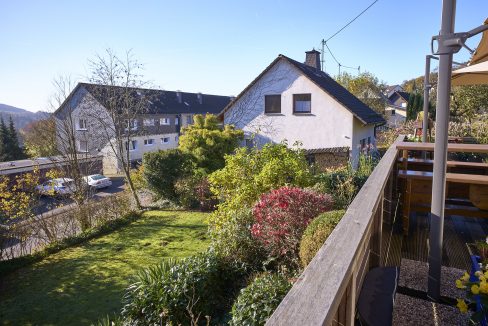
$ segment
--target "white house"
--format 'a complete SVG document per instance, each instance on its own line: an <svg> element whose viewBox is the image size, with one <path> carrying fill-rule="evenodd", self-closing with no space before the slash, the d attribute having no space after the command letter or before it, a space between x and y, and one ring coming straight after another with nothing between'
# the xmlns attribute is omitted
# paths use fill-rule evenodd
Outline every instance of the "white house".
<svg viewBox="0 0 488 326"><path fill-rule="evenodd" d="M289 146L298 141L307 150L342 147L350 148L350 155L354 162L361 150L375 143L375 127L386 122L381 116L354 96L327 74L320 70L320 53L314 50L306 52L306 59L305 63L298 62L283 55L279 56L226 107L221 114L225 124L232 124L245 132L247 145L255 141L259 147L267 142L280 142L287 139Z"/></svg>
<svg viewBox="0 0 488 326"><path fill-rule="evenodd" d="M406 110L408 104L409 98L409 93L403 91L403 89L399 86L397 84L393 92L388 92L388 101L387 105L385 109L385 114L388 120L387 124L391 127L395 127L405 122L407 113Z"/></svg>
<svg viewBox="0 0 488 326"><path fill-rule="evenodd" d="M121 115L116 115L120 121L114 121L114 115L110 114L107 102L113 94L117 94L117 87L82 83L76 86L67 99L54 114L56 121L59 148L62 153L64 147L70 143L69 135L74 134L74 145L79 153L103 154L103 167L104 173L111 174L121 172L120 151L116 150L115 134L120 132L125 140L125 148L128 152L130 162L136 162L142 160L143 154L147 152L177 148L181 128L193 123L193 115L198 114L218 114L231 101L231 97L196 93L189 93L178 91L168 91L153 89L129 89L129 100L141 108L128 119Z"/></svg>

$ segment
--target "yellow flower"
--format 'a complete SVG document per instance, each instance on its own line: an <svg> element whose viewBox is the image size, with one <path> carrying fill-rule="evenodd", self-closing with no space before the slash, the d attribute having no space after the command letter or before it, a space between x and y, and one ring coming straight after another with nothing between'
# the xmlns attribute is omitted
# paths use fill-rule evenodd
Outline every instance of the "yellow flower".
<svg viewBox="0 0 488 326"><path fill-rule="evenodd" d="M484 275L485 279L488 278L488 270L486 271L485 271Z"/></svg>
<svg viewBox="0 0 488 326"><path fill-rule="evenodd" d="M462 313L466 313L468 311L468 307L466 303L463 299L457 299L457 306Z"/></svg>
<svg viewBox="0 0 488 326"><path fill-rule="evenodd" d="M471 288L471 292L476 295L477 293L478 295L480 291L480 287L479 286L475 284L476 285L472 285Z"/></svg>
<svg viewBox="0 0 488 326"><path fill-rule="evenodd" d="M486 294L488 293L488 283L486 281L482 281L479 286L480 288L480 292Z"/></svg>
<svg viewBox="0 0 488 326"><path fill-rule="evenodd" d="M457 281L456 279L456 287L460 289L462 289L466 288L466 287L462 281L463 280L458 279Z"/></svg>
<svg viewBox="0 0 488 326"><path fill-rule="evenodd" d="M461 280L466 282L467 281L468 281L470 276L466 271L463 276L462 275Z"/></svg>

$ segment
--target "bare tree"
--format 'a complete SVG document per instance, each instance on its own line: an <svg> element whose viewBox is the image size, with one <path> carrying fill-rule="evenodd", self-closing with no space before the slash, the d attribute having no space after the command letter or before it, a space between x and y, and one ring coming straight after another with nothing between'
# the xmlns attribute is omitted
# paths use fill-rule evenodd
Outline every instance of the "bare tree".
<svg viewBox="0 0 488 326"><path fill-rule="evenodd" d="M148 83L144 81L141 72L144 66L135 59L130 51L126 52L124 57L120 58L114 51L107 49L105 55L97 55L94 59L89 61L91 73L89 79L92 84L87 86L94 100L103 106L103 113L99 110L90 110L90 119L94 120L100 127L100 134L110 151L120 165L137 207L141 208L140 201L130 173L132 160L130 150L134 136L141 136L145 131L140 121L143 114L147 112L151 102L153 91L146 89ZM93 104L92 108L97 106Z"/></svg>
<svg viewBox="0 0 488 326"><path fill-rule="evenodd" d="M93 173L98 160L88 150L88 142L89 136L86 128L82 128L75 112L77 105L77 99L72 97L71 92L75 85L71 77L58 77L52 82L55 90L51 98L50 103L51 109L56 111L55 119L57 143L59 162L58 167L63 177L72 178L73 182L67 185L70 189L70 193L69 197L74 201L79 211L78 217L82 231L91 226L89 222L89 217L84 214L82 208L91 195L93 190L89 187L84 179L85 176Z"/></svg>

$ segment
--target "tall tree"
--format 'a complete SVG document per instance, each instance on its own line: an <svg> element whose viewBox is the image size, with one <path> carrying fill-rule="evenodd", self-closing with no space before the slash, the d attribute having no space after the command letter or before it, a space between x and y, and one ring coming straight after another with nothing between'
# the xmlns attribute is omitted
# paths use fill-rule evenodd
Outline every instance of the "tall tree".
<svg viewBox="0 0 488 326"><path fill-rule="evenodd" d="M385 110L386 103L386 99L383 94L386 89L386 84L380 80L370 72L364 72L357 76L353 76L348 73L344 73L336 77L337 81L350 92L376 112L383 115Z"/></svg>
<svg viewBox="0 0 488 326"><path fill-rule="evenodd" d="M24 147L28 156L32 157L47 157L57 155L59 154L57 150L56 129L54 118L49 118L32 122L27 125L21 130L21 134L24 141Z"/></svg>
<svg viewBox="0 0 488 326"><path fill-rule="evenodd" d="M90 82L101 87L94 87L89 91L97 98L104 98L104 107L103 114L94 110L87 112L88 118L94 120L100 126L103 133L100 136L110 148L110 152L119 162L134 200L137 207L141 208L140 201L130 173L132 164L130 145L135 136L141 136L144 132L144 128L136 128L138 122L151 104L152 93L146 90L148 82L144 81L142 73L143 65L136 60L130 51L126 52L124 57L119 57L112 49L107 49L105 55L98 55L89 62L91 70ZM92 107L99 106L99 103L93 103Z"/></svg>
<svg viewBox="0 0 488 326"><path fill-rule="evenodd" d="M488 114L488 85L471 85L469 86L460 86L452 88L451 116L454 120L460 120L467 119L470 123L477 114Z"/></svg>
<svg viewBox="0 0 488 326"><path fill-rule="evenodd" d="M71 77L59 77L52 81L55 90L50 100L51 110L58 110L55 122L56 126L56 143L59 155L63 163L59 167L64 177L73 179L71 186L71 192L70 197L74 202L80 213L76 215L82 231L91 226L91 217L86 215L84 210L85 204L90 197L91 191L84 180L84 176L91 174L96 163L93 159L92 154L80 148L80 140L84 140L83 136L77 137L76 117L74 112L75 102L69 96L75 84Z"/></svg>
<svg viewBox="0 0 488 326"><path fill-rule="evenodd" d="M0 162L7 161L9 157L8 152L8 130L5 124L3 117L1 118L0 119Z"/></svg>
<svg viewBox="0 0 488 326"><path fill-rule="evenodd" d="M25 158L22 148L20 147L17 132L11 115L9 119L8 135L10 158L12 160L17 160Z"/></svg>

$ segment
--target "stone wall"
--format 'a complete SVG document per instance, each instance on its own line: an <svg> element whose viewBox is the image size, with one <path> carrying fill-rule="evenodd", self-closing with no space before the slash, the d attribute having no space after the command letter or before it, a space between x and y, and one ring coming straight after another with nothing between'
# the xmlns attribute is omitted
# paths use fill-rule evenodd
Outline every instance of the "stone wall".
<svg viewBox="0 0 488 326"><path fill-rule="evenodd" d="M324 172L329 169L333 169L338 168L344 166L348 164L350 155L348 147L339 147L335 148L329 148L317 150L309 150L306 154L309 162L314 164L316 173Z"/></svg>

